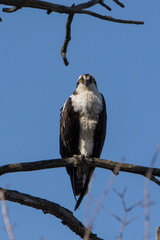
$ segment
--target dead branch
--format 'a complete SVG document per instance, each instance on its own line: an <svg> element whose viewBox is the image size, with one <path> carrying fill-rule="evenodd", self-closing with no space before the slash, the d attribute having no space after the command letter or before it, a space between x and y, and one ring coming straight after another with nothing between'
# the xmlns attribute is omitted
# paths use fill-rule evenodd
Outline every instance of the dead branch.
<svg viewBox="0 0 160 240"><path fill-rule="evenodd" d="M117 0L112 0L121 7L124 8L125 7L121 2Z"/></svg>
<svg viewBox="0 0 160 240"><path fill-rule="evenodd" d="M92 11L86 10L84 9L88 9L98 4L99 4L106 9L110 11L112 10L109 6L104 3L104 0L91 0L87 2L75 5L74 3L71 7L59 4L56 4L49 2L38 0L0 0L0 4L8 5L11 6L15 6L11 8L3 8L2 11L8 13L12 13L22 8L34 8L44 10L46 10L48 15L49 13L56 12L62 14L68 14L68 17L66 25L66 34L64 43L61 50L61 54L65 65L67 66L69 63L66 57L66 55L68 44L71 39L71 25L73 18L74 14L85 14L102 20L119 23L130 24L144 24L144 22L142 21L126 20L114 18L110 16L102 15L98 13ZM121 7L124 8L124 5L118 0L112 0ZM2 21L1 17L0 21Z"/></svg>
<svg viewBox="0 0 160 240"><path fill-rule="evenodd" d="M23 7L14 6L16 7L10 8L3 8L3 12L10 13L16 12L18 10L22 8Z"/></svg>
<svg viewBox="0 0 160 240"><path fill-rule="evenodd" d="M0 197L1 203L2 213L6 229L10 240L16 240L13 233L11 223L10 225L10 220L9 220L7 208L4 195L4 191L0 190Z"/></svg>
<svg viewBox="0 0 160 240"><path fill-rule="evenodd" d="M80 4L76 5L73 5L70 7L64 5L56 4L48 2L37 0L21 1L23 0L0 0L0 4L7 5L11 5L16 7L16 8L10 8L12 9L4 8L1 10L4 12L10 13L14 11L17 10L24 7L42 9L40 10L45 10L50 12L54 12L66 14L84 14L89 15L94 17L99 18L103 20L115 22L119 23L134 24L139 24L141 25L145 23L143 21L125 20L112 18L111 16L104 16L100 14L91 11L85 10L83 10L89 8L97 4L101 4L103 7L107 8L107 5L102 2L104 1L100 0L92 0L85 3ZM120 2L118 1L112 0L114 1L118 4L120 5Z"/></svg>
<svg viewBox="0 0 160 240"><path fill-rule="evenodd" d="M99 14L88 10L79 10L81 11L77 11L74 13L81 14L85 14L98 18L102 20L114 22L118 23L131 24L142 25L145 23L142 21L126 20L113 18L114 17Z"/></svg>
<svg viewBox="0 0 160 240"><path fill-rule="evenodd" d="M136 216L127 221L127 216L129 212L135 208L135 207L140 206L142 205L143 201L139 201L129 207L126 206L125 197L125 195L127 188L125 187L122 193L121 193L114 189L114 191L120 198L122 203L124 214L122 218L118 216L114 213L113 214L110 210L111 215L121 223L121 227L119 236L118 237L119 240L122 240L123 238L124 231L125 227L137 218Z"/></svg>
<svg viewBox="0 0 160 240"><path fill-rule="evenodd" d="M80 157L71 157L73 158L58 159L44 160L32 162L18 163L12 164L8 164L0 167L0 176L4 174L16 172L20 172L31 171L47 169L53 168L64 167L69 167L73 166L76 167L77 165L81 166L85 166L86 165L90 167L97 167L110 170L114 172L118 164L119 167L120 165L119 171L142 175L146 177L160 186L160 181L155 177L160 177L160 169L158 168L152 168L143 166L124 163L107 160L96 158L86 158L82 161ZM151 173L149 177L147 172L151 170L152 175Z"/></svg>
<svg viewBox="0 0 160 240"><path fill-rule="evenodd" d="M153 166L154 166L157 159L158 155L160 151L160 143L159 143L152 158L152 159L149 170L148 171L146 175L148 179L146 180L145 185L144 193L145 199L145 240L149 240L149 229L150 221L149 223L150 217L150 204L149 187L149 178L150 180L151 176L153 176L152 172Z"/></svg>
<svg viewBox="0 0 160 240"><path fill-rule="evenodd" d="M106 7L107 5L101 2L104 2L101 0L92 0L85 3L80 4L76 5L73 5L70 7L64 5L56 4L48 2L37 0L21 1L23 0L0 0L0 4L7 5L11 5L16 7L20 9L21 8L26 7L31 8L35 8L48 11L53 12L68 14L84 14L89 15L94 17L99 18L103 20L116 22L121 23L140 24L144 24L144 22L142 21L125 20L115 19L109 16L104 16L91 11L87 11L83 9L89 8L97 4L101 4L103 7L108 8ZM13 12L12 10L7 8L3 8L2 12L6 12L8 13ZM118 1L112 0L114 1L118 4L120 5L120 2Z"/></svg>
<svg viewBox="0 0 160 240"><path fill-rule="evenodd" d="M105 8L109 11L113 10L109 7L109 6L105 4L103 0L100 0L99 3L99 4Z"/></svg>
<svg viewBox="0 0 160 240"><path fill-rule="evenodd" d="M104 201L112 185L117 174L118 173L121 166L121 163L125 160L122 158L120 163L116 165L116 166L113 172L115 174L111 176L111 177L107 183L106 187L105 187L104 191L96 205L89 222L88 221L87 227L90 231L90 232L86 232L85 240L89 240L89 233L90 233L93 228L94 223L97 216L100 211L100 210L102 207Z"/></svg>
<svg viewBox="0 0 160 240"><path fill-rule="evenodd" d="M70 40L71 40L71 25L74 15L75 14L69 14L66 24L66 33L65 40L62 47L61 52L62 57L65 65L67 66L69 63L66 57L67 48Z"/></svg>
<svg viewBox="0 0 160 240"><path fill-rule="evenodd" d="M18 191L9 190L1 188L0 187L0 191L3 192L4 198L9 201L14 202L27 206L43 211L43 213L48 214L54 215L56 217L62 220L62 224L66 225L74 232L82 238L83 238L84 235L86 230L85 226L76 218L74 216L72 212L56 203L43 199L26 194L18 192ZM97 237L97 235L92 233L90 233L90 240L102 240L101 238ZM0 200L5 200L1 198L0 198Z"/></svg>

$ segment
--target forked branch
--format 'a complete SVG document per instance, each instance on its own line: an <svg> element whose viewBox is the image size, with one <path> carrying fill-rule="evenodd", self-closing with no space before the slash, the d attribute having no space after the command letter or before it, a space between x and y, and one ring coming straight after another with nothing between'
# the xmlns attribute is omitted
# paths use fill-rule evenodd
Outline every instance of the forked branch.
<svg viewBox="0 0 160 240"><path fill-rule="evenodd" d="M46 10L48 15L49 13L55 12L63 14L68 14L68 17L66 25L66 34L64 43L61 52L66 67L69 63L66 57L66 55L68 44L71 38L71 25L74 14L83 14L91 16L102 20L119 23L130 24L144 24L144 21L126 20L114 18L110 16L102 15L93 11L87 10L90 8L98 4L99 4L107 10L110 11L112 10L109 6L104 3L104 0L90 0L90 1L75 5L74 3L71 7L69 7L64 5L38 0L0 0L0 4L12 6L15 6L11 8L3 8L2 11L8 13L12 13L22 8L34 8L44 10ZM118 0L113 0L116 4L123 8L124 8L124 5ZM0 17L0 21L2 20Z"/></svg>
<svg viewBox="0 0 160 240"><path fill-rule="evenodd" d="M22 172L39 170L46 169L61 167L72 166L76 167L81 165L85 166L85 165L93 167L98 167L110 170L116 175L121 171L130 173L139 174L144 176L151 180L160 186L160 181L155 177L160 177L160 169L156 168L152 168L141 166L130 164L119 162L115 162L107 160L95 158L82 158L77 156L72 158L60 159L55 159L32 162L12 164L5 165L0 167L0 175L16 172ZM62 223L68 226L71 230L77 234L82 238L83 238L86 232L90 232L90 239L100 239L95 234L91 233L89 229L85 228L82 223L77 220L73 215L73 213L57 204L44 199L37 198L26 194L15 191L8 190L0 188L0 191L3 191L3 195L6 200L19 203L28 206L32 207L36 209L41 209L44 213L48 213L53 215L62 220Z"/></svg>

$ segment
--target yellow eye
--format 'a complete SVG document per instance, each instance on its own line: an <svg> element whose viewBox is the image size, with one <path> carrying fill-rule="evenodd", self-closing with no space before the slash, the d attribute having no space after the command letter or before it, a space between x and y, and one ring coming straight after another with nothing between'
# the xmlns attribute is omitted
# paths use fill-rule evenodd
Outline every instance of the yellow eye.
<svg viewBox="0 0 160 240"><path fill-rule="evenodd" d="M84 79L82 78L81 77L79 81L82 83L84 83Z"/></svg>

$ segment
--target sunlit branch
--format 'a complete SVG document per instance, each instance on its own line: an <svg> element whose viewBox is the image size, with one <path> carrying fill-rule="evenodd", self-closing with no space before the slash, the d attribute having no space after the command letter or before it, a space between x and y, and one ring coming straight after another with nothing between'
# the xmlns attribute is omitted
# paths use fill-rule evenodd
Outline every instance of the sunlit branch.
<svg viewBox="0 0 160 240"><path fill-rule="evenodd" d="M158 168L153 168L130 164L117 162L113 161L96 158L86 158L82 160L80 157L73 157L71 158L61 159L41 160L43 161L28 162L22 163L8 164L0 167L0 175L1 175L14 172L20 172L31 171L47 169L52 168L77 166L78 165L84 166L86 165L90 167L96 167L110 170L114 172L116 168L116 167L120 165L119 172L125 172L142 175L148 178L155 183L160 186L160 181L155 177L160 177L160 169ZM148 175L148 171L151 169L152 173L149 177Z"/></svg>

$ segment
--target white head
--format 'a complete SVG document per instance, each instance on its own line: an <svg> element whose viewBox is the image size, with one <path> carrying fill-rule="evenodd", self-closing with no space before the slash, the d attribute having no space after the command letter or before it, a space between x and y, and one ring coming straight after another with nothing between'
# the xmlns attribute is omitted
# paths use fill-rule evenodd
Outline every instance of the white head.
<svg viewBox="0 0 160 240"><path fill-rule="evenodd" d="M90 91L94 91L96 90L97 92L97 84L94 77L92 76L94 75L88 74L82 74L84 75L80 75L77 82L76 90L78 91L82 91L86 90Z"/></svg>

